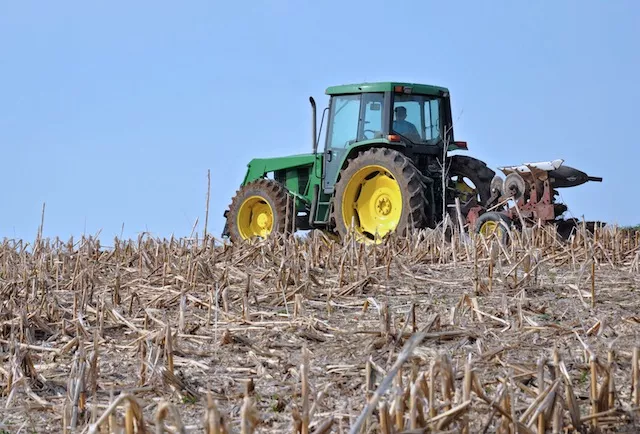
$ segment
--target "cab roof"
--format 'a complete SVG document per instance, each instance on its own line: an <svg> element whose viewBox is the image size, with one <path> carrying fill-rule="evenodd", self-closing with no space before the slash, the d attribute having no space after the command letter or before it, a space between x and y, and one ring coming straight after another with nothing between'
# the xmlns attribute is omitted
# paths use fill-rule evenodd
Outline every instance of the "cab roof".
<svg viewBox="0 0 640 434"><path fill-rule="evenodd" d="M351 94L374 92L378 92L393 91L396 86L411 87L412 89L411 93L415 94L436 95L441 95L450 91L447 88L443 87L424 84L396 82L375 82L371 83L352 84L332 86L327 88L325 92L328 95Z"/></svg>

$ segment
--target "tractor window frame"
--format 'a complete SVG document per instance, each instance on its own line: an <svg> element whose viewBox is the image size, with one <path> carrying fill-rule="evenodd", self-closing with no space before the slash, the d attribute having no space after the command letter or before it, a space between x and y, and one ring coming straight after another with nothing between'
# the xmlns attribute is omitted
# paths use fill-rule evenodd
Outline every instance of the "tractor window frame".
<svg viewBox="0 0 640 434"><path fill-rule="evenodd" d="M334 144L334 128L335 124L336 110L341 109L337 105L340 99L350 99L358 102L358 119L354 129L355 129L353 138L356 140L360 130L360 126L362 118L362 94L341 94L339 95L335 95L331 97L329 107L329 114L325 146L325 150L336 149L344 149L350 146L350 144L346 142L343 144L338 145Z"/></svg>
<svg viewBox="0 0 640 434"><path fill-rule="evenodd" d="M363 92L361 93L332 95L329 101L328 108L328 112L327 127L325 139L325 151L333 149L346 149L357 143L369 140L380 139L387 136L390 130L389 126L392 118L389 108L393 102L389 92ZM341 98L350 98L358 101L359 106L356 133L350 141L346 143L337 145L333 145L333 137L337 105ZM381 137L376 137L372 138L364 136L363 132L365 128L365 121L367 106L371 102L371 98L379 99L381 106Z"/></svg>
<svg viewBox="0 0 640 434"><path fill-rule="evenodd" d="M409 98L414 98L413 102L419 103L419 115L420 117L419 124L414 124L420 135L420 141L414 142L417 144L432 144L443 140L444 138L446 125L448 121L444 107L446 98L436 95L414 94L397 93L393 92L391 95L390 111L389 109L390 118L387 124L390 132L393 133L394 111L397 104L403 103L396 98L399 96ZM439 123L438 128L438 135L434 137L433 134L426 134L424 135L432 138L423 138L423 133L428 133L429 130L427 124L433 127L433 122L432 113L430 107L433 100L437 101L438 111L438 115L437 119Z"/></svg>
<svg viewBox="0 0 640 434"><path fill-rule="evenodd" d="M388 130L386 127L388 118L388 114L389 100L387 94L384 92L366 92L361 94L360 107L360 118L358 122L358 134L355 143L369 140L380 139L387 136ZM367 105L373 102L379 102L381 106L380 109L380 136L368 137L363 133L366 128L367 114Z"/></svg>

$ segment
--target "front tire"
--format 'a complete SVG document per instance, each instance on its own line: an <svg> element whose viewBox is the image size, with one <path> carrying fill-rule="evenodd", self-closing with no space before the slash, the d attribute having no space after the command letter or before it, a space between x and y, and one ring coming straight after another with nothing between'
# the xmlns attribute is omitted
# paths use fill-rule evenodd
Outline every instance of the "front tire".
<svg viewBox="0 0 640 434"><path fill-rule="evenodd" d="M383 238L394 232L404 236L411 230L425 227L427 222L426 211L428 204L425 193L425 188L419 172L410 160L398 151L385 148L373 148L359 153L357 157L349 160L347 166L340 174L335 188L334 209L333 213L337 231L342 238L347 237L353 222L353 228L358 241L368 243L378 243Z"/></svg>
<svg viewBox="0 0 640 434"><path fill-rule="evenodd" d="M248 183L240 188L232 200L227 218L230 240L235 243L254 238L267 238L273 233L287 233L291 231L291 219L295 218L294 211L294 198L290 196L286 188L281 184L273 180L263 178ZM289 218L287 226L287 202L289 202Z"/></svg>

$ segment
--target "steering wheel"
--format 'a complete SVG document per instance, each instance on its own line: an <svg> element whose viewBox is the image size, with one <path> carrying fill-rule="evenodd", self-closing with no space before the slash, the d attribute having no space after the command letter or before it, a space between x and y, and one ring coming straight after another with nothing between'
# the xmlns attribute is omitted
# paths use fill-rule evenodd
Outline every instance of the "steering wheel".
<svg viewBox="0 0 640 434"><path fill-rule="evenodd" d="M368 129L364 129L366 130L363 130L363 135L365 139L369 139L366 135L365 133L367 132L371 132L373 135L374 136L370 138L373 139L377 133L376 131Z"/></svg>

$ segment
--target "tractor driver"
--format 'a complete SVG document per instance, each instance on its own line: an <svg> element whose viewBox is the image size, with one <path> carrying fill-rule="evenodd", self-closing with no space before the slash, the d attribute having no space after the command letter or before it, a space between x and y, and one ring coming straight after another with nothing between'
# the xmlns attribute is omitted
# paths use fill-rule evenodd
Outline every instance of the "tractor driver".
<svg viewBox="0 0 640 434"><path fill-rule="evenodd" d="M406 108L402 106L399 106L394 109L396 115L396 119L393 123L393 130L407 137L412 140L420 140L421 138L419 133L417 129L413 123L406 121Z"/></svg>

